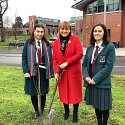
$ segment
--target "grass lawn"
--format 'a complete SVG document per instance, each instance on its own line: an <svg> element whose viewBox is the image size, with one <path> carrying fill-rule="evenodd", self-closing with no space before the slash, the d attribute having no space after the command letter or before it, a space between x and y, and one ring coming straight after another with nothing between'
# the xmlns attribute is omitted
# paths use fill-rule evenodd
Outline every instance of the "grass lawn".
<svg viewBox="0 0 125 125"><path fill-rule="evenodd" d="M8 47L9 42L11 42L15 40L15 37L13 36L9 36L11 37L6 37L6 38L5 42L0 42L0 49L7 49ZM28 39L30 37L28 36L16 36L17 40L21 40Z"/></svg>
<svg viewBox="0 0 125 125"><path fill-rule="evenodd" d="M39 125L41 120L39 117L36 121L33 117L34 110L33 109L30 101L30 97L24 94L24 80L23 73L21 67L5 66L0 66L0 125ZM112 75L112 83L113 103L113 108L110 112L110 114L109 125L125 125L125 75ZM78 123L75 125L97 125L96 119L95 118L95 114L93 108L90 106L85 105L85 103L81 102L83 103L80 103L79 111L79 115L78 119L79 119ZM56 125L72 125L72 111L73 109L71 104L70 106L70 116L68 120L66 121L63 120L63 114L64 112L62 103L59 100L58 96L58 92L57 91L55 98L52 108L55 110L53 124ZM51 79L50 84L50 90L48 96L47 94L47 99L46 108L48 108L50 103L53 90L54 83L54 79ZM45 112L43 116L43 123L48 122L47 113L46 114L46 109ZM84 87L83 90L84 92Z"/></svg>
<svg viewBox="0 0 125 125"><path fill-rule="evenodd" d="M8 48L9 41L10 42L11 42L15 40L15 36L9 36L11 37L6 37L6 41L4 42L0 42L0 49L4 49ZM16 39L19 40L29 39L31 37L29 36L16 36ZM46 35L46 37L48 40L51 36L50 35Z"/></svg>

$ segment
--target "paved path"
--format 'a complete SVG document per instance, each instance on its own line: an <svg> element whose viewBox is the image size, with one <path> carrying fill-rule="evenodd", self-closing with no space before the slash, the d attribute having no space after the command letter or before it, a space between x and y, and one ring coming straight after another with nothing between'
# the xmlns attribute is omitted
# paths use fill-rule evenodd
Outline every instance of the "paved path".
<svg viewBox="0 0 125 125"><path fill-rule="evenodd" d="M0 54L0 65L6 65L17 66L21 66L21 59L22 55L20 54Z"/></svg>
<svg viewBox="0 0 125 125"><path fill-rule="evenodd" d="M4 50L0 50L0 65L8 65L17 66L21 66L21 62L22 58L21 59L22 55L22 51L23 47L18 47L20 48L12 47L14 48ZM117 55L115 65L112 72L114 74L125 74L125 48L120 48L116 49L116 57ZM84 47L84 55L85 53L86 47L85 49Z"/></svg>
<svg viewBox="0 0 125 125"><path fill-rule="evenodd" d="M9 49L9 47L3 50L0 50L0 54L22 54L22 52L23 46L21 47L10 47Z"/></svg>
<svg viewBox="0 0 125 125"><path fill-rule="evenodd" d="M19 48L15 47L7 48L4 50L0 50L0 65L6 65L17 66L21 66L21 62L22 52L23 46L21 47L17 47Z"/></svg>
<svg viewBox="0 0 125 125"><path fill-rule="evenodd" d="M112 74L124 74L125 76L125 57L121 56L117 56L116 59L115 64L113 68Z"/></svg>
<svg viewBox="0 0 125 125"><path fill-rule="evenodd" d="M0 54L6 53L9 54L21 54L22 52L23 46L21 47L17 47L19 48L13 47L3 50L0 50ZM125 57L125 48L117 48L115 49L116 53L116 56L121 56ZM83 52L85 56L86 48L83 48Z"/></svg>
<svg viewBox="0 0 125 125"><path fill-rule="evenodd" d="M117 48L115 49L116 55L117 56L121 56L125 58L125 48ZM86 50L86 48L83 48L83 52L85 56Z"/></svg>

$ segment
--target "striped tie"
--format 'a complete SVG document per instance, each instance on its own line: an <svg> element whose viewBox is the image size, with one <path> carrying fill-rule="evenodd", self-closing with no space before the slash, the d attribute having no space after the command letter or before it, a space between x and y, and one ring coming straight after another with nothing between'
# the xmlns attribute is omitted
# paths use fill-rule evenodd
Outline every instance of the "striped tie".
<svg viewBox="0 0 125 125"><path fill-rule="evenodd" d="M37 49L38 62L38 64L41 64L42 62L42 57L41 50L40 41L36 41L38 42L38 46L39 46Z"/></svg>
<svg viewBox="0 0 125 125"><path fill-rule="evenodd" d="M94 72L95 59L98 53L98 50L99 46L96 46L96 50L95 50L93 59L92 64L92 72Z"/></svg>

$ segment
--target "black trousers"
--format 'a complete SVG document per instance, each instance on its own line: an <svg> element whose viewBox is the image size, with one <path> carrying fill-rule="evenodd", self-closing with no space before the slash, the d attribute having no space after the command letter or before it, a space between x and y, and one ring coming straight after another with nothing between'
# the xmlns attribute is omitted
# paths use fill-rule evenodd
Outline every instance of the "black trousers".
<svg viewBox="0 0 125 125"><path fill-rule="evenodd" d="M98 123L98 125L107 125L108 120L109 116L109 110L105 110L103 111L96 108L95 111Z"/></svg>
<svg viewBox="0 0 125 125"><path fill-rule="evenodd" d="M38 97L36 96L31 96L31 101L35 111L39 111L38 106ZM40 106L42 113L43 111L45 106L46 100L46 95L41 95L41 106Z"/></svg>

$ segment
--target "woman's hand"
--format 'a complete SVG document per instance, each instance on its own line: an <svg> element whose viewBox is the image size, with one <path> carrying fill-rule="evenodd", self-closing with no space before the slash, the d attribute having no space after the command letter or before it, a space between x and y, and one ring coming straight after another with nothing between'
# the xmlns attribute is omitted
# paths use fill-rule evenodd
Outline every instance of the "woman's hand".
<svg viewBox="0 0 125 125"><path fill-rule="evenodd" d="M25 73L24 76L26 78L30 78L30 74L29 73Z"/></svg>
<svg viewBox="0 0 125 125"><path fill-rule="evenodd" d="M64 63L63 63L59 66L61 69L65 69L67 67L68 63L66 62Z"/></svg>
<svg viewBox="0 0 125 125"><path fill-rule="evenodd" d="M85 79L90 85L91 78L90 77L86 77Z"/></svg>
<svg viewBox="0 0 125 125"><path fill-rule="evenodd" d="M58 81L59 79L59 73L55 73L55 80Z"/></svg>

